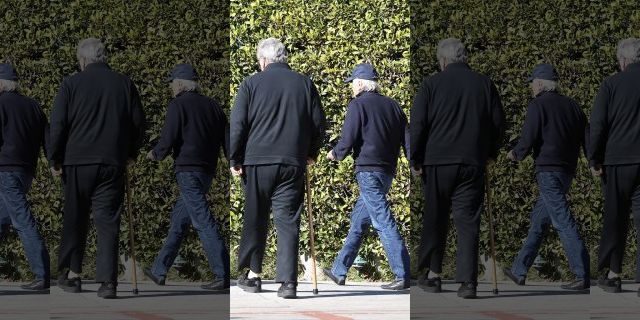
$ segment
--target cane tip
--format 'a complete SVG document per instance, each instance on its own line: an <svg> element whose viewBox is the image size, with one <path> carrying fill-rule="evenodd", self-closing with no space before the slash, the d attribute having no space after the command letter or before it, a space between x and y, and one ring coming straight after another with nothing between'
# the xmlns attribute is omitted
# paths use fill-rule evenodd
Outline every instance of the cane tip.
<svg viewBox="0 0 640 320"><path fill-rule="evenodd" d="M138 295L139 294L139 290L136 288L137 289L133 289L133 293L134 295Z"/></svg>
<svg viewBox="0 0 640 320"><path fill-rule="evenodd" d="M496 288L497 289L493 289L493 293L494 295L498 295L499 293L498 289Z"/></svg>
<svg viewBox="0 0 640 320"><path fill-rule="evenodd" d="M314 295L318 295L319 294L319 290L317 289L313 289L313 293Z"/></svg>

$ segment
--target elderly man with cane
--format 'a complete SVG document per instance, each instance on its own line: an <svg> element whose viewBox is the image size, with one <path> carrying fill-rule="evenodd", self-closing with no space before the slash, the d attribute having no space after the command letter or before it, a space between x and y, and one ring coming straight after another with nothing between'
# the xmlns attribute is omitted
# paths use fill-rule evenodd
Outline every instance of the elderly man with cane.
<svg viewBox="0 0 640 320"><path fill-rule="evenodd" d="M350 102L344 122L340 141L327 155L328 160L342 161L352 150L355 161L356 178L360 189L360 195L351 214L351 225L343 247L335 260L331 269L324 269L324 274L333 280L337 285L344 285L347 273L356 258L362 240L370 225L377 231L386 253L392 270L396 278L389 284L382 285L382 289L395 290L402 290L410 287L410 265L408 252L390 208L390 204L386 197L390 189L396 172L397 162L402 146L407 151L408 130L406 116L396 101L379 93L378 74L372 64L358 64L346 81L351 82L354 99Z"/></svg>
<svg viewBox="0 0 640 320"><path fill-rule="evenodd" d="M243 226L238 255L238 268L242 273L238 280L238 286L247 292L260 292L262 265L266 245L269 214L271 209L277 234L277 251L276 282L281 284L277 296L284 298L295 298L297 289L299 233L300 216L304 197L304 181L306 166L312 164L318 156L323 139L325 127L325 118L317 89L309 77L293 71L287 63L287 52L285 47L278 39L270 38L258 42L257 57L261 72L246 78L239 87L231 116L230 139L230 160L233 175L242 177L245 189L245 206Z"/></svg>
<svg viewBox="0 0 640 320"><path fill-rule="evenodd" d="M102 284L97 293L101 298L116 298L118 269L118 252L121 206L123 202L126 166L134 163L144 136L144 117L138 92L133 82L127 77L114 71L106 64L106 48L99 39L89 38L80 42L77 49L77 56L81 71L64 80L55 99L51 119L49 159L52 173L57 176L62 176L65 197L63 231L58 260L58 286L67 292L81 292L81 273L90 215L93 219L97 234L97 259L96 282Z"/></svg>
<svg viewBox="0 0 640 320"><path fill-rule="evenodd" d="M415 173L422 175L424 195L424 209L418 263L418 270L429 270L421 275L418 285L426 292L441 293L441 274L449 224L449 214L451 210L457 234L456 282L461 283L457 296L464 298L475 298L477 290L479 234L484 190L485 165L497 157L504 129L504 116L500 99L496 87L489 78L472 70L467 63L467 52L461 40L450 38L440 41L437 48L437 57L442 71L425 79L419 89L411 111L410 140L410 163Z"/></svg>
<svg viewBox="0 0 640 320"><path fill-rule="evenodd" d="M586 116L575 101L557 92L557 75L554 68L549 64L540 64L535 67L530 78L533 100L529 103L520 139L515 147L508 154L509 160L522 161L530 153L535 159L537 180L540 194L531 214L531 223L526 241L510 268L504 268L504 273L518 285L524 285L528 271L533 263L546 233L551 224L556 229L565 250L571 269L576 277L575 281L560 287L569 290L586 290L590 288L589 254L578 232L575 220L571 213L566 195L574 178L581 146L584 150L588 139L588 124Z"/></svg>
<svg viewBox="0 0 640 320"><path fill-rule="evenodd" d="M600 240L598 260L598 270L601 274L597 285L605 291L615 293L622 292L620 276L629 226L629 216L631 211L637 234L637 244L640 251L640 91L638 86L640 82L640 39L630 38L619 42L617 49L617 60L621 71L605 79L602 83L595 100L591 116L591 134L589 162L593 175L601 177L605 199L602 232ZM638 261L636 281L640 283L640 261Z"/></svg>
<svg viewBox="0 0 640 320"><path fill-rule="evenodd" d="M144 269L145 275L159 285L164 285L167 272L173 264L176 257L182 240L190 224L197 231L203 245L214 278L212 282L201 286L204 289L219 291L229 289L229 256L223 238L218 230L216 222L209 209L206 196L216 172L218 158L221 147L226 155L228 132L227 118L222 109L214 100L199 93L197 71L190 64L179 64L172 70L168 79L174 99L169 103L166 119L160 139L155 148L147 154L147 159L159 161L173 153L176 177L180 190L180 194L171 216L171 226L166 240L151 268Z"/></svg>
<svg viewBox="0 0 640 320"><path fill-rule="evenodd" d="M39 104L33 100L20 94L18 90L18 75L12 66L8 64L0 64L0 223L5 224L12 224L19 236L24 248L31 270L35 276L35 280L28 284L23 285L21 289L32 290L45 290L49 288L50 280L50 264L49 255L45 242L39 232L26 195L30 189L36 170L40 149L44 148L46 153L47 120ZM2 239L2 233L0 230L0 242Z"/></svg>

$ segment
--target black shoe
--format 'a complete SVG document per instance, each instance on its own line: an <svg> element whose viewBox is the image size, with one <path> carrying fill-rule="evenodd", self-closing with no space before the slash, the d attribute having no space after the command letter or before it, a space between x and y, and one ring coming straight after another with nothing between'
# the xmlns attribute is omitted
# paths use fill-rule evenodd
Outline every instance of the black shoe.
<svg viewBox="0 0 640 320"><path fill-rule="evenodd" d="M76 277L69 279L66 274L64 274L59 277L57 284L57 286L64 290L66 292L74 293L78 293L82 292L81 286L82 282L80 277Z"/></svg>
<svg viewBox="0 0 640 320"><path fill-rule="evenodd" d="M604 277L598 280L598 286L606 292L613 293L618 293L622 292L621 285L621 279L620 277L608 278L604 278Z"/></svg>
<svg viewBox="0 0 640 320"><path fill-rule="evenodd" d="M441 278L439 277L431 278L427 278L427 275L424 275L423 277L418 280L418 286L422 289L427 292L434 293L438 293L442 292L442 285Z"/></svg>
<svg viewBox="0 0 640 320"><path fill-rule="evenodd" d="M297 284L293 282L285 282L284 281L278 290L277 296L286 299L292 299L296 298Z"/></svg>
<svg viewBox="0 0 640 320"><path fill-rule="evenodd" d="M240 276L237 282L238 287L239 287L246 292L255 293L261 292L261 278L257 277L253 278L248 278L248 272L245 274Z"/></svg>
<svg viewBox="0 0 640 320"><path fill-rule="evenodd" d="M458 297L460 297L466 299L473 299L477 297L477 286L475 283L469 282L464 282L466 283L462 283L457 293Z"/></svg>
<svg viewBox="0 0 640 320"><path fill-rule="evenodd" d="M115 299L117 296L116 292L117 290L117 284L113 282L104 282L100 287L97 292L97 296L106 299Z"/></svg>
<svg viewBox="0 0 640 320"><path fill-rule="evenodd" d="M342 277L339 278L333 274L331 270L327 268L322 268L324 275L331 279L334 282L338 285L342 286L345 285L345 279Z"/></svg>
<svg viewBox="0 0 640 320"><path fill-rule="evenodd" d="M154 282L154 283L158 285L163 286L165 285L165 277L159 277L155 276L149 268L144 268L143 271L144 275Z"/></svg>
<svg viewBox="0 0 640 320"><path fill-rule="evenodd" d="M201 288L206 290L219 291L223 291L229 289L230 285L229 281L225 279L214 278L212 282L210 283L201 285Z"/></svg>
<svg viewBox="0 0 640 320"><path fill-rule="evenodd" d="M48 281L44 280L35 280L28 284L26 284L21 286L22 289L27 290L33 290L35 291L46 290L50 288L50 284Z"/></svg>
<svg viewBox="0 0 640 320"><path fill-rule="evenodd" d="M526 285L525 284L525 278L521 278L513 274L510 268L503 268L503 273L509 278L516 284L520 286Z"/></svg>
<svg viewBox="0 0 640 320"><path fill-rule="evenodd" d="M561 285L561 288L566 290L570 290L579 291L586 290L590 288L590 285L589 280L579 279L576 280L568 284Z"/></svg>
<svg viewBox="0 0 640 320"><path fill-rule="evenodd" d="M401 290L408 289L410 284L408 281L398 279L388 284L382 285L381 288L387 290Z"/></svg>

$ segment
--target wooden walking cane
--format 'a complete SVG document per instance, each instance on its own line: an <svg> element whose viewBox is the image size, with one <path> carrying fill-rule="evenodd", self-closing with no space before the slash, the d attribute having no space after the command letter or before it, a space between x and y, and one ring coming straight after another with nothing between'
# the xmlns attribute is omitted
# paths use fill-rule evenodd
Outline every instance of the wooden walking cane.
<svg viewBox="0 0 640 320"><path fill-rule="evenodd" d="M493 217L491 207L491 189L489 184L490 180L489 167L487 166L485 177L485 184L486 196L485 209L488 213L489 217L490 235L490 244L493 266L493 295L498 295L499 294L497 282L496 259L496 255L494 238L494 234Z"/></svg>
<svg viewBox="0 0 640 320"><path fill-rule="evenodd" d="M132 270L133 294L138 295L139 293L137 283L136 261L135 258L135 246L133 230L133 221L132 198L131 179L130 174L128 171L126 174L126 191L127 209L129 226L129 230L130 250L131 256Z"/></svg>
<svg viewBox="0 0 640 320"><path fill-rule="evenodd" d="M310 245L312 264L312 270L313 294L315 295L319 294L317 282L316 265L316 258L314 240L314 232L312 210L311 202L312 196L310 184L310 179L309 168L307 165L306 176L306 197L309 228Z"/></svg>

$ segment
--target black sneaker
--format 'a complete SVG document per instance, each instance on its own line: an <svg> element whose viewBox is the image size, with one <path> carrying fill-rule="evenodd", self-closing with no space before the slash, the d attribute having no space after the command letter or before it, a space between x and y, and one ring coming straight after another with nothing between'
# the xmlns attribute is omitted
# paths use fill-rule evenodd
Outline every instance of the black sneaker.
<svg viewBox="0 0 640 320"><path fill-rule="evenodd" d="M154 282L154 283L158 285L163 286L165 285L165 277L158 277L153 274L150 268L144 268L143 271L144 275Z"/></svg>
<svg viewBox="0 0 640 320"><path fill-rule="evenodd" d="M30 290L37 291L46 290L50 288L50 285L49 281L43 280L35 280L28 284L26 284L21 286L22 289L26 290Z"/></svg>
<svg viewBox="0 0 640 320"><path fill-rule="evenodd" d="M598 282L598 286L606 292L613 293L618 293L622 292L621 285L621 278L619 277L615 277L613 278L601 278Z"/></svg>
<svg viewBox="0 0 640 320"><path fill-rule="evenodd" d="M442 284L441 279L440 277L428 278L427 279L427 275L425 275L418 279L418 286L422 289L427 292L434 293L438 293L442 292Z"/></svg>
<svg viewBox="0 0 640 320"><path fill-rule="evenodd" d="M331 270L327 268L322 268L324 275L331 279L334 282L338 285L342 286L345 285L345 278L341 277L340 278L334 275Z"/></svg>
<svg viewBox="0 0 640 320"><path fill-rule="evenodd" d="M201 288L206 290L217 291L223 291L229 289L230 285L229 281L225 279L214 278L212 282L210 283L201 285Z"/></svg>
<svg viewBox="0 0 640 320"><path fill-rule="evenodd" d="M292 299L296 298L297 284L293 282L285 282L284 281L278 290L277 296L286 299Z"/></svg>
<svg viewBox="0 0 640 320"><path fill-rule="evenodd" d="M80 277L76 277L69 279L66 274L62 274L59 278L57 282L57 286L64 290L66 292L74 293L78 293L82 292L81 283L82 285L81 279Z"/></svg>
<svg viewBox="0 0 640 320"><path fill-rule="evenodd" d="M525 285L526 278L521 278L513 274L510 268L503 268L503 273L509 278L516 284L520 286L521 286Z"/></svg>
<svg viewBox="0 0 640 320"><path fill-rule="evenodd" d="M578 279L568 284L561 285L561 288L567 290L581 291L586 290L590 288L590 284L588 280L580 279Z"/></svg>
<svg viewBox="0 0 640 320"><path fill-rule="evenodd" d="M391 283L382 285L381 288L387 290L402 290L407 289L410 287L410 283L407 281L399 279L392 281Z"/></svg>
<svg viewBox="0 0 640 320"><path fill-rule="evenodd" d="M458 297L460 297L466 299L473 299L477 297L477 286L475 283L469 282L463 282L457 292Z"/></svg>
<svg viewBox="0 0 640 320"><path fill-rule="evenodd" d="M239 287L246 292L255 293L261 292L261 278L257 277L253 278L248 278L248 272L243 275L240 276L237 282L238 287Z"/></svg>
<svg viewBox="0 0 640 320"><path fill-rule="evenodd" d="M117 290L117 283L111 282L104 282L100 287L97 292L97 296L106 299L115 299L117 296L116 292Z"/></svg>

